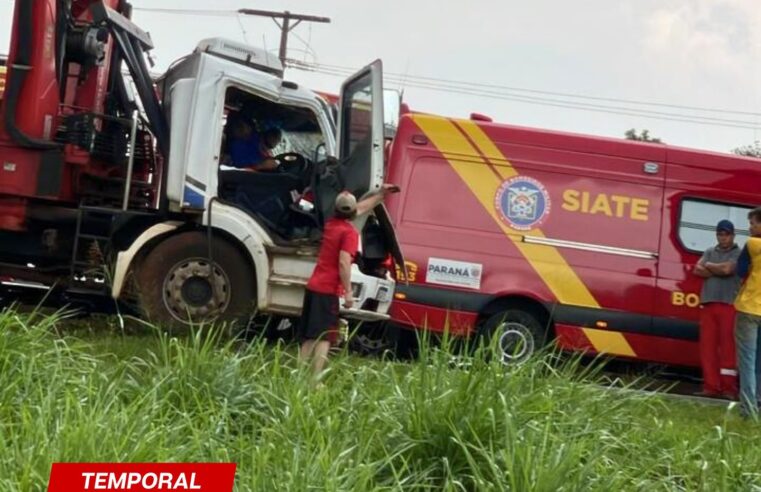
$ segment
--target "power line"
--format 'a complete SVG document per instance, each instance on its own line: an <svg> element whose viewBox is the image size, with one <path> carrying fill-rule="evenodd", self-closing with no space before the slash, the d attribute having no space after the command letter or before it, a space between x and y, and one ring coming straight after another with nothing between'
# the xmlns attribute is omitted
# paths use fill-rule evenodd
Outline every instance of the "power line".
<svg viewBox="0 0 761 492"><path fill-rule="evenodd" d="M140 11L164 14L179 15L204 16L234 17L238 15L238 10L221 10L199 9L175 9L159 8L137 7L133 7L133 11Z"/></svg>
<svg viewBox="0 0 761 492"><path fill-rule="evenodd" d="M536 105L620 115L696 124L734 128L755 130L759 129L759 125L754 122L742 120L734 120L695 115L688 115L677 113L669 113L630 108L599 105L569 101L520 95L503 94L492 91L484 91L462 87L450 87L446 85L422 82L411 76L404 80L392 75L386 78L391 81L399 83L403 82L408 86L434 91L469 95ZM302 64L292 63L292 67L338 77L345 77L354 72L346 70L333 70L315 67L306 67Z"/></svg>
<svg viewBox="0 0 761 492"><path fill-rule="evenodd" d="M671 108L694 111L713 112L761 117L761 113L737 110L692 106L619 98L606 97L585 95L581 94L550 91L483 83L423 76L413 76L406 74L390 72L386 72L387 75L399 77L405 77L438 83L457 86L464 86L465 88L478 87L507 91L522 92L578 99L584 99L598 101ZM349 67L321 63L320 66L329 69L333 69L353 72L356 70Z"/></svg>
<svg viewBox="0 0 761 492"><path fill-rule="evenodd" d="M250 44L248 39L247 32L243 23L240 16L236 16L236 19L242 34L243 38L246 43L246 44Z"/></svg>
<svg viewBox="0 0 761 492"><path fill-rule="evenodd" d="M271 18L278 26L281 32L279 54L278 56L284 68L286 64L288 35L302 22L319 23L331 23L330 19L326 17L300 14L295 14L289 11L280 12L252 9L239 9L238 13L246 15L265 17Z"/></svg>
<svg viewBox="0 0 761 492"><path fill-rule="evenodd" d="M405 86L416 88L441 92L476 96L491 99L502 100L542 106L602 113L678 122L752 130L761 129L752 122L727 122L711 121L711 119L701 119L687 115L661 115L635 110L595 108L594 106L577 103L547 100L517 96L498 95L460 89L445 88L420 84L408 80ZM323 72L317 72L344 78L347 74Z"/></svg>
<svg viewBox="0 0 761 492"><path fill-rule="evenodd" d="M305 54L305 61L307 53L311 56L315 63L317 63L317 54L311 46L311 42L305 40L300 36L294 32L290 33L299 41L303 44L305 48L303 51ZM310 25L310 40L311 38L311 23Z"/></svg>
<svg viewBox="0 0 761 492"><path fill-rule="evenodd" d="M758 122L743 120L736 120L697 115L663 112L617 106L611 106L530 96L524 94L533 94L573 99L676 109L696 112L717 113L756 117L761 117L761 113L757 112L674 104L621 98L594 96L575 93L560 92L450 79L386 72L385 76L387 80L395 82L401 86L407 85L421 89L470 95L547 106L666 120L756 130L761 129ZM174 9L135 7L133 10L176 15L211 16L224 17L237 17L240 22L240 13L257 12L248 10ZM302 62L290 63L295 68L335 76L351 75L355 70L349 67L327 64L306 64ZM309 43L296 36L306 47L308 52L316 57Z"/></svg>

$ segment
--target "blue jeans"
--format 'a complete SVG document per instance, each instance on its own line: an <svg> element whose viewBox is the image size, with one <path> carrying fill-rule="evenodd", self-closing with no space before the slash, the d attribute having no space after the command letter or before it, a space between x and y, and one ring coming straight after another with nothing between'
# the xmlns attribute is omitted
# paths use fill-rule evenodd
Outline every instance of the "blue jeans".
<svg viewBox="0 0 761 492"><path fill-rule="evenodd" d="M735 335L740 383L740 400L743 411L748 414L754 414L758 412L758 399L761 394L758 387L761 382L761 336L758 335L761 328L761 317L749 314L738 312L736 317L735 330Z"/></svg>

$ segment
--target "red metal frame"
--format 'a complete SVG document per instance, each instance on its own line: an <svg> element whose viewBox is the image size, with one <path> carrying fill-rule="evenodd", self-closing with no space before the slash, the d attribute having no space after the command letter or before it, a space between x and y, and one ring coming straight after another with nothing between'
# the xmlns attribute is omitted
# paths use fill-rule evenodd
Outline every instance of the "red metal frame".
<svg viewBox="0 0 761 492"><path fill-rule="evenodd" d="M31 13L33 29L31 33L23 32L19 23L20 7L27 0L17 0L16 4L8 63L7 79L13 76L13 66L19 54L19 43L28 36L31 41L31 55L28 72L18 97L15 118L16 127L30 137L51 141L64 116L82 112L102 114L106 103L113 40L110 36L106 44L106 57L101 65L88 68L71 62L65 77L65 89L61 91L56 70L57 4L55 0L34 0ZM43 200L47 203L56 202L75 206L80 199L79 180L83 174L103 176L108 175L109 163L101 162L86 151L69 144L63 147L63 166L60 184L55 194L42 194L37 187L41 172L41 161L45 153L52 151L21 147L14 141L0 122L0 155L8 167L0 171L0 208L3 212L0 221L0 229L20 231L25 230L29 204L36 200ZM86 24L92 21L89 8L96 0L75 0L71 8L71 14L77 24ZM104 0L105 6L118 10L123 2L119 0ZM5 101L0 100L0 110L4 111Z"/></svg>

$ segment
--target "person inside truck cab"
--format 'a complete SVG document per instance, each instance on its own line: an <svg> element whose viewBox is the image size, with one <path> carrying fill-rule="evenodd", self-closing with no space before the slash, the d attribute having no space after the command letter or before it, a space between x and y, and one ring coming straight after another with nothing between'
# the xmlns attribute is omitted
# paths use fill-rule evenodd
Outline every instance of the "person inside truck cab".
<svg viewBox="0 0 761 492"><path fill-rule="evenodd" d="M252 122L242 115L236 115L231 118L230 125L230 140L228 144L228 149L231 165L236 168L257 171L271 171L277 169L278 163L274 157L272 151L280 142L282 138L282 132L277 128L270 128L261 133L256 131Z"/></svg>

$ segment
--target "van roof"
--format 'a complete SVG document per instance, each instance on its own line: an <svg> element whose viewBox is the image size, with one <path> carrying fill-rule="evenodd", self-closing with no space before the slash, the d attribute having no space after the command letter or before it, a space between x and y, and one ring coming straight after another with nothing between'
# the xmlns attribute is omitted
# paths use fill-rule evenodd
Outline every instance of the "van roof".
<svg viewBox="0 0 761 492"><path fill-rule="evenodd" d="M743 162L747 165L761 165L761 159L720 152L671 145L666 143L656 143L631 140L623 138L600 136L555 130L460 118L448 118L438 115L423 113L414 113L416 117L445 118L459 124L476 124L496 143L505 142L516 143L544 147L561 148L583 152L604 154L656 160L668 160L674 162L691 163L697 160L704 162L706 159L723 161L728 160L738 163Z"/></svg>

